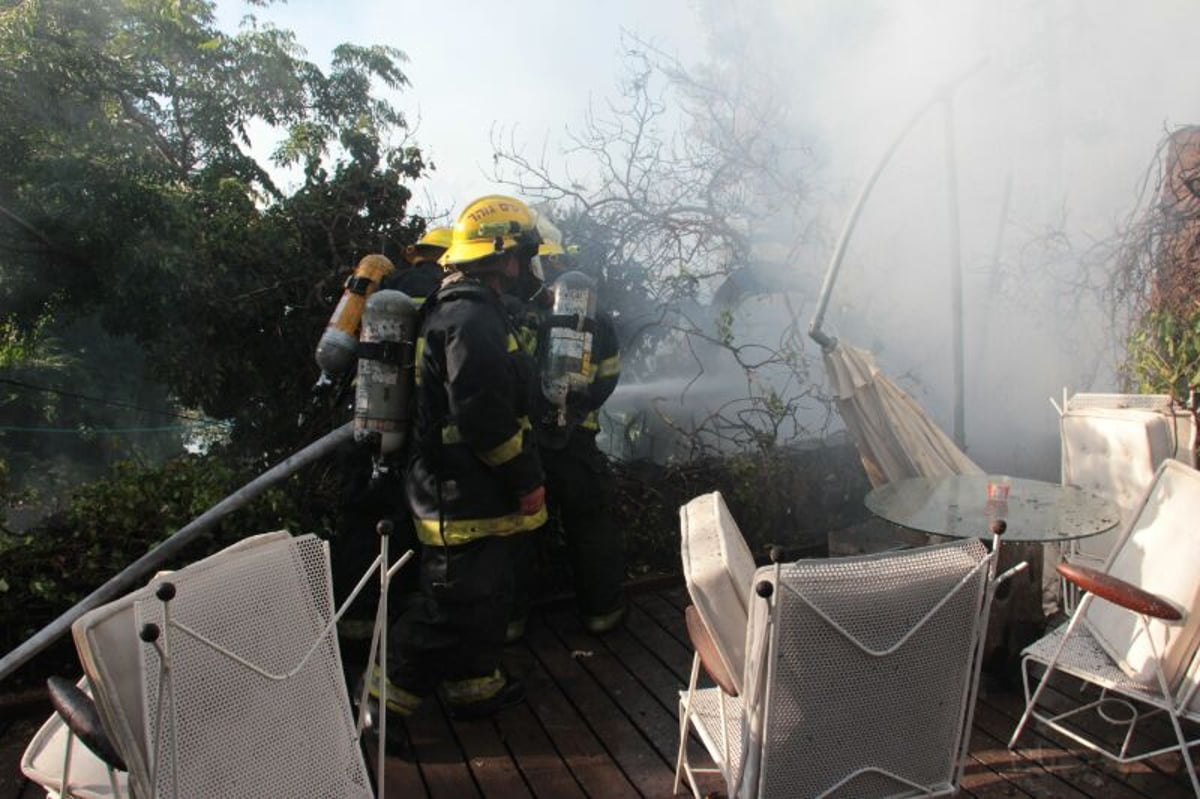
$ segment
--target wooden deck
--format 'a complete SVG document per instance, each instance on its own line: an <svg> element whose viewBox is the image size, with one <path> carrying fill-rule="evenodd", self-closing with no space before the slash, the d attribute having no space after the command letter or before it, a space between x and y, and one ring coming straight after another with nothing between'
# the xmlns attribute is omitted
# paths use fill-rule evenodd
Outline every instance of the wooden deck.
<svg viewBox="0 0 1200 799"><path fill-rule="evenodd" d="M531 621L526 641L505 650L507 663L527 684L529 701L488 721L452 722L438 703L428 703L402 730L406 756L387 759L387 794L391 797L491 797L668 797L671 793L677 733L677 692L687 682L691 658L683 623L685 595L681 587L635 594L627 628L600 639L584 634L568 607L550 608ZM1015 754L1004 747L1022 707L1019 687L985 687L975 713L967 770L960 797L1010 797L1156 799L1193 796L1178 756L1165 756L1148 763L1121 767L1041 729L1030 729ZM0 799L40 799L44 794L22 779L18 767L20 753L47 711L40 708L23 718L0 718ZM715 792L721 785L712 778L701 786Z"/></svg>

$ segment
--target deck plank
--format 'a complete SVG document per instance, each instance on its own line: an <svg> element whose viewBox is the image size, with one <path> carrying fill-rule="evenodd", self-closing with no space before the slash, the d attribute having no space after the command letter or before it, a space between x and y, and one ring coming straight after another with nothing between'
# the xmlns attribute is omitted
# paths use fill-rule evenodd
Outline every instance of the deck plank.
<svg viewBox="0 0 1200 799"><path fill-rule="evenodd" d="M636 796L637 792L585 721L580 717L563 692L527 646L523 646L506 653L506 661L514 671L524 679L527 689L526 703L586 795L600 797ZM528 631L533 632L541 629L542 623L537 617L531 617Z"/></svg>
<svg viewBox="0 0 1200 799"><path fill-rule="evenodd" d="M546 799L573 799L587 796L573 775L562 754L546 733L527 702L498 716L496 720L497 728L509 747L518 768L531 789L534 796Z"/></svg>
<svg viewBox="0 0 1200 799"><path fill-rule="evenodd" d="M418 766L409 753L406 757L386 756L385 768L386 794L396 796L425 797L429 795ZM401 726L400 734L405 742L404 746L411 749L407 734L398 721L395 726ZM374 752L369 750L368 765L372 770L372 779L374 779ZM389 736L391 733L392 722L389 718Z"/></svg>
<svg viewBox="0 0 1200 799"><path fill-rule="evenodd" d="M445 718L439 702L431 698L425 701L419 709L405 722L411 743L413 759L420 771L430 799L455 799L481 796L458 740Z"/></svg>
<svg viewBox="0 0 1200 799"><path fill-rule="evenodd" d="M588 652L592 654L576 658L576 662L590 674L598 686L610 696L616 709L623 714L657 753L665 765L673 769L678 732L678 717L633 673L631 664L625 661L603 640L585 633L571 615L560 613L548 615L548 625L567 649L573 652Z"/></svg>
<svg viewBox="0 0 1200 799"><path fill-rule="evenodd" d="M499 799L529 799L532 795L508 749L505 741L499 732L494 718L468 721L452 721L451 725L456 735L467 762L483 796ZM497 718L508 713L507 709L497 714Z"/></svg>
<svg viewBox="0 0 1200 799"><path fill-rule="evenodd" d="M539 660L554 681L568 698L581 720L588 725L641 796L670 796L674 772L642 736L613 699L580 662L585 656L568 650L547 626L538 624L529 631L529 641Z"/></svg>
<svg viewBox="0 0 1200 799"><path fill-rule="evenodd" d="M1006 748L1006 742L986 731L978 722L974 727L969 747L971 760L982 764L1005 784L1012 787L1015 796L1028 796L1037 799L1088 799L1089 795L1043 770L1038 765L1017 759ZM964 787L969 789L978 796L982 796L982 791L975 781L969 782L964 778Z"/></svg>
<svg viewBox="0 0 1200 799"><path fill-rule="evenodd" d="M427 796L427 791L416 763L412 760L411 745L404 722L394 714L388 718L388 736L392 744L392 748L405 751L403 756L385 756L385 787L388 794L402 796ZM377 736L366 734L363 741L365 760L374 785L376 773Z"/></svg>
<svg viewBox="0 0 1200 799"><path fill-rule="evenodd" d="M1054 712L1063 712L1078 706L1080 682L1073 677L1059 673L1052 677L1039 703ZM1140 723L1135 739L1140 745L1135 751L1142 751L1176 745L1177 740L1166 716ZM1114 751L1119 748L1121 735L1117 728L1108 724L1094 714L1080 714L1068 725L1077 732L1090 735L1109 744ZM1142 762L1148 769L1147 773L1157 772L1172 780L1187 780L1184 762L1180 754L1170 753L1148 758ZM1092 688L1090 698L1096 697L1096 689Z"/></svg>
<svg viewBox="0 0 1200 799"><path fill-rule="evenodd" d="M689 661L691 649L690 642L687 633L685 619L683 610L657 594L649 594L639 598L638 606L681 646L689 652Z"/></svg>
<svg viewBox="0 0 1200 799"><path fill-rule="evenodd" d="M1193 795L1185 773L1182 758L1175 754L1160 755L1137 763L1121 765L1089 751L1088 756L1141 792L1151 796L1171 796L1181 789L1185 789L1185 795ZM1079 684L1066 677L1061 681L1056 674L1056 685L1048 686L1039 703L1053 712L1062 712L1078 706L1078 701L1068 693ZM1077 731L1113 741L1115 732L1097 717L1080 716L1071 726ZM1169 728L1169 722L1163 717L1143 724L1144 729L1138 735L1161 743L1169 739L1173 743L1175 739ZM1078 744L1055 732L1046 730L1051 737L1073 747L1081 748ZM1017 703L1017 715L1023 708L1023 701Z"/></svg>
<svg viewBox="0 0 1200 799"><path fill-rule="evenodd" d="M681 684L686 685L689 678L693 652L690 647L668 632L639 605L631 608L626 624L626 629L631 636L655 656L676 678ZM679 621L683 620L683 613L679 612Z"/></svg>

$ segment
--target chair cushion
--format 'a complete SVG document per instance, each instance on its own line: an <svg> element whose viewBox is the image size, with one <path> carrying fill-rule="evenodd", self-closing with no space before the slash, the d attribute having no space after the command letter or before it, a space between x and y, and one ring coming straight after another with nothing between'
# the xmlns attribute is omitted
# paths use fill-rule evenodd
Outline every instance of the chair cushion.
<svg viewBox="0 0 1200 799"><path fill-rule="evenodd" d="M755 565L749 548L718 491L695 498L680 508L682 565L689 594L701 618L711 635L718 655L738 690L742 689L748 610Z"/></svg>
<svg viewBox="0 0 1200 799"><path fill-rule="evenodd" d="M1108 533L1083 539L1076 543L1076 551L1092 559L1104 560L1115 546L1137 508L1159 465L1174 454L1174 433L1168 417L1151 410L1094 408L1067 411L1060 420L1063 452L1063 481L1114 500L1121 512L1121 525Z"/></svg>
<svg viewBox="0 0 1200 799"><path fill-rule="evenodd" d="M1188 676L1187 670L1200 638L1200 613L1195 612L1200 604L1200 528L1200 473L1178 461L1167 459L1160 467L1147 493L1108 564L1107 572L1169 601L1184 613L1184 621L1173 625L1152 619L1149 625L1151 640L1147 640L1135 614L1101 600L1092 600L1085 615L1085 622L1097 641L1125 673L1142 682L1154 682L1154 649L1160 653L1169 689L1175 692Z"/></svg>

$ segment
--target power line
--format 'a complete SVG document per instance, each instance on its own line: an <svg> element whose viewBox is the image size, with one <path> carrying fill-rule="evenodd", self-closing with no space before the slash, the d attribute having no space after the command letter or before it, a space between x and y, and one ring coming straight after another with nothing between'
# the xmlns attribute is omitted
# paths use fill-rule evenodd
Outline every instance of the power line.
<svg viewBox="0 0 1200 799"><path fill-rule="evenodd" d="M204 418L182 414L166 410L149 408L106 398L97 397L65 390L40 386L9 378L0 378L0 383L6 384L30 390L88 401L106 405L187 420L193 422L208 422Z"/></svg>

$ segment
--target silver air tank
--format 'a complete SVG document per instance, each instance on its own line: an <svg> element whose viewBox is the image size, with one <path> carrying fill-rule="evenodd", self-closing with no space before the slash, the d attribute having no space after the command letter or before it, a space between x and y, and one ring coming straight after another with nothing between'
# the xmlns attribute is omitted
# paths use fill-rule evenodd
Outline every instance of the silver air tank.
<svg viewBox="0 0 1200 799"><path fill-rule="evenodd" d="M595 324L596 298L596 282L586 274L576 271L570 271L560 275L553 285L554 303L545 334L545 345L541 350L541 379L543 395L558 409L558 425L565 426L567 421L566 412L568 395L572 392L583 393L588 390L592 368L593 333Z"/></svg>
<svg viewBox="0 0 1200 799"><path fill-rule="evenodd" d="M413 370L418 319L418 305L402 291L380 290L371 294L365 304L358 347L358 365L354 421L354 435L357 442L370 445L375 455L382 456L401 450L405 444L411 420L413 387Z"/></svg>

